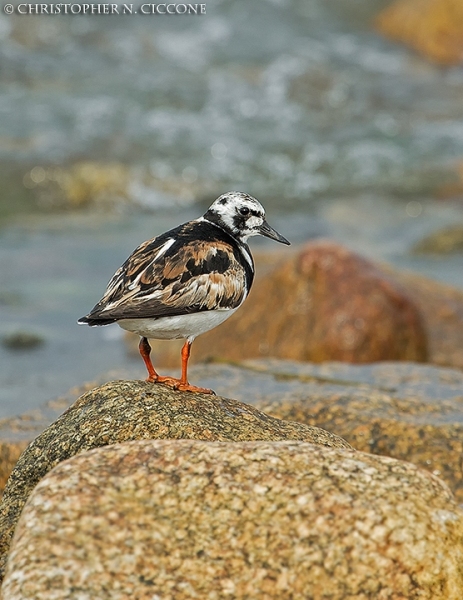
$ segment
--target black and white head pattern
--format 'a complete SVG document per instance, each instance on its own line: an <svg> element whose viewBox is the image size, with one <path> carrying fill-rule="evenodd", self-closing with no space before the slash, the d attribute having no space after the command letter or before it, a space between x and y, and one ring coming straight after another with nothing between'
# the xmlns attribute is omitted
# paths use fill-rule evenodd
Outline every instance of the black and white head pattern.
<svg viewBox="0 0 463 600"><path fill-rule="evenodd" d="M221 196L211 205L209 209L202 218L217 225L230 234L236 239L245 243L249 237L256 235L261 235L289 246L290 242L269 225L265 218L265 211L262 205L253 197L243 192L227 192Z"/></svg>
<svg viewBox="0 0 463 600"><path fill-rule="evenodd" d="M216 199L204 216L205 219L217 224L237 238L245 242L249 237L261 234L261 229L265 221L265 211L262 205L253 197L245 193L233 191L224 194Z"/></svg>

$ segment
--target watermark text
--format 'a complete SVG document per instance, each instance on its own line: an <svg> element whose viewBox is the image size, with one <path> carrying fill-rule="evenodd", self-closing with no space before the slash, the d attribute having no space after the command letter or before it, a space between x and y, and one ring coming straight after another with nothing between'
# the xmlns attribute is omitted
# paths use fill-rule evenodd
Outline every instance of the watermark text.
<svg viewBox="0 0 463 600"><path fill-rule="evenodd" d="M145 3L140 5L111 3L21 3L16 5L6 3L3 7L3 12L8 15L12 14L25 15L57 15L61 14L74 15L130 15L134 14L149 15L206 15L206 4L168 3Z"/></svg>

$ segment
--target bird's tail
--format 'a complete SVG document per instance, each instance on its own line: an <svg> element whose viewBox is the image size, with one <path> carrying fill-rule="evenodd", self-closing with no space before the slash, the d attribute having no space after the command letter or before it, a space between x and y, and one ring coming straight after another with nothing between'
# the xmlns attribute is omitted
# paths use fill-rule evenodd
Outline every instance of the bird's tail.
<svg viewBox="0 0 463 600"><path fill-rule="evenodd" d="M110 324L116 321L114 318L110 318L92 317L91 314L88 315L78 319L77 324L86 324L90 326L102 326Z"/></svg>

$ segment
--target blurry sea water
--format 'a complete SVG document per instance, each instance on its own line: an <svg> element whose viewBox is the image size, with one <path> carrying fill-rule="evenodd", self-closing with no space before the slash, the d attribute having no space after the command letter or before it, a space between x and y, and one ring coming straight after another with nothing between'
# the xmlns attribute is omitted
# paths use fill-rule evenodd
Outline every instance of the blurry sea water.
<svg viewBox="0 0 463 600"><path fill-rule="evenodd" d="M384 0L213 0L202 16L44 16L0 15L0 172L27 174L37 167L42 171L86 161L125 165L130 175L129 190L132 206L118 205L109 215L95 208L72 212L27 208L0 224L0 337L16 331L35 331L46 343L34 350L16 353L0 345L0 417L27 410L104 371L127 363L119 328L80 329L74 322L95 304L112 274L138 243L201 213L209 200L229 189L242 189L258 197L267 208L269 221L296 244L314 237L329 236L375 259L386 260L463 288L462 256L430 258L409 255L412 245L430 231L463 220L462 198L438 200L435 192L455 180L457 165L463 161L463 68L438 69L403 48L381 39L371 28L371 18L388 3ZM15 189L3 186L0 203L14 214Z"/></svg>

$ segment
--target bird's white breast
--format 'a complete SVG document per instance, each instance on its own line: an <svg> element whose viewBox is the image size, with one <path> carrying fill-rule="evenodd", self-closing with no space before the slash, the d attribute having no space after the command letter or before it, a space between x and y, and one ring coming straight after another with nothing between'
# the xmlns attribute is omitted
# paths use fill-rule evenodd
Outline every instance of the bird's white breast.
<svg viewBox="0 0 463 600"><path fill-rule="evenodd" d="M231 316L237 309L233 309L206 311L197 313L152 319L148 318L124 319L116 321L120 327L126 330L148 338L169 340L183 338L192 340L199 335L208 331L219 325Z"/></svg>

